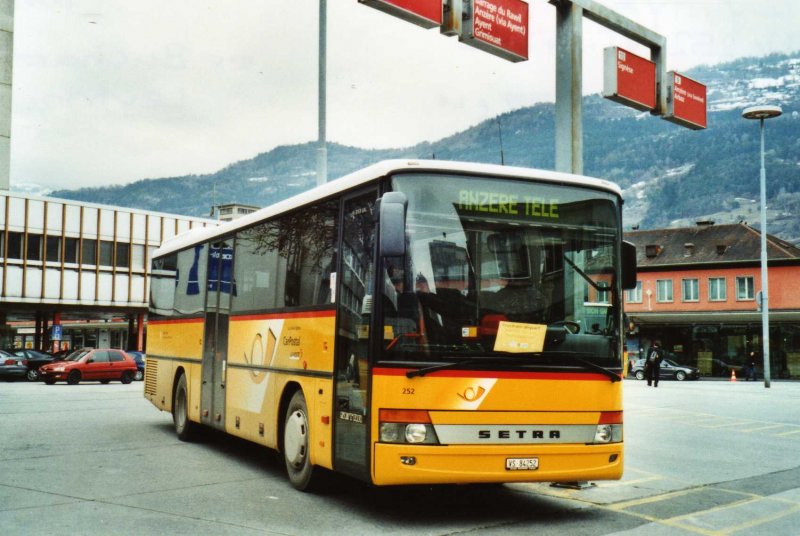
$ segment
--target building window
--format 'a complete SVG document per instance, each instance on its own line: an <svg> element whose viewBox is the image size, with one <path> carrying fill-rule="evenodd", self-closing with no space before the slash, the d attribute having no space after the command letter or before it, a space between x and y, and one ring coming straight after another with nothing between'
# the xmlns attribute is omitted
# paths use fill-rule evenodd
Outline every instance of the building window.
<svg viewBox="0 0 800 536"><path fill-rule="evenodd" d="M606 290L603 286L597 290L597 303L610 303L610 290Z"/></svg>
<svg viewBox="0 0 800 536"><path fill-rule="evenodd" d="M670 279L666 279L664 280L656 280L656 302L673 302L673 281Z"/></svg>
<svg viewBox="0 0 800 536"><path fill-rule="evenodd" d="M27 260L36 261L42 260L42 236L37 234L29 234L27 238L27 243L26 256Z"/></svg>
<svg viewBox="0 0 800 536"><path fill-rule="evenodd" d="M737 300L754 300L754 280L753 276L742 276L736 278Z"/></svg>
<svg viewBox="0 0 800 536"><path fill-rule="evenodd" d="M637 280L636 288L632 289L626 290L626 301L629 303L642 303L643 299L642 294L642 282Z"/></svg>
<svg viewBox="0 0 800 536"><path fill-rule="evenodd" d="M22 252L23 234L16 232L8 232L7 255L7 259L22 259Z"/></svg>
<svg viewBox="0 0 800 536"><path fill-rule="evenodd" d="M116 256L115 263L116 267L123 268L128 268L130 264L130 244L126 243L116 243Z"/></svg>
<svg viewBox="0 0 800 536"><path fill-rule="evenodd" d="M65 238L64 247L64 263L78 263L79 239L75 238L71 238L67 237L69 238Z"/></svg>
<svg viewBox="0 0 800 536"><path fill-rule="evenodd" d="M682 297L684 302L694 302L699 301L699 284L698 279L682 279Z"/></svg>
<svg viewBox="0 0 800 536"><path fill-rule="evenodd" d="M99 265L104 266L113 266L113 242L107 241L100 241Z"/></svg>
<svg viewBox="0 0 800 536"><path fill-rule="evenodd" d="M57 236L48 236L46 240L46 262L60 262L61 258L61 237Z"/></svg>
<svg viewBox="0 0 800 536"><path fill-rule="evenodd" d="M85 265L95 265L97 260L97 241L93 239L84 239L82 247L81 263Z"/></svg>
<svg viewBox="0 0 800 536"><path fill-rule="evenodd" d="M134 269L145 269L145 246L138 244L133 244L131 252L131 264Z"/></svg>
<svg viewBox="0 0 800 536"><path fill-rule="evenodd" d="M709 278L709 301L726 301L727 297L726 288L726 278Z"/></svg>

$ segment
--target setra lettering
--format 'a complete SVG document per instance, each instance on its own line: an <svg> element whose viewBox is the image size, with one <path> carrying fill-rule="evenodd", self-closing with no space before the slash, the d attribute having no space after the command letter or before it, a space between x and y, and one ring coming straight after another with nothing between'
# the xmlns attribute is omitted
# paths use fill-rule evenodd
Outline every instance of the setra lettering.
<svg viewBox="0 0 800 536"><path fill-rule="evenodd" d="M514 438L519 439L544 439L546 434L549 439L560 439L560 430L550 430L546 432L543 430L535 430L518 429L516 430L498 430L494 431L488 430L478 430L478 439L510 439Z"/></svg>

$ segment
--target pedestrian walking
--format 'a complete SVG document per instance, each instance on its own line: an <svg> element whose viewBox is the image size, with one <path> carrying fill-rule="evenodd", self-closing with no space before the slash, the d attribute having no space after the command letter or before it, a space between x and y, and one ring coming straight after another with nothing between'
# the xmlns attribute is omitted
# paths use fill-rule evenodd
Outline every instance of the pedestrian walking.
<svg viewBox="0 0 800 536"><path fill-rule="evenodd" d="M664 358L664 352L661 346L661 340L655 339L648 351L645 363L645 375L648 386L658 387L660 372L660 367L661 363Z"/></svg>
<svg viewBox="0 0 800 536"><path fill-rule="evenodd" d="M749 380L757 381L756 372L756 355L754 351L751 351L748 358L747 363L747 370L746 381L751 381Z"/></svg>

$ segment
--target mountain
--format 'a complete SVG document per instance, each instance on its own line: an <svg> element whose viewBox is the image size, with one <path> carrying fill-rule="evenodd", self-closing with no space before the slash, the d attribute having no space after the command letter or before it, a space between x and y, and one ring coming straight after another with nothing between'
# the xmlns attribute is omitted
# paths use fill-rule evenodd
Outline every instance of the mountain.
<svg viewBox="0 0 800 536"><path fill-rule="evenodd" d="M781 104L785 115L767 123L767 187L769 232L794 243L800 243L800 62L800 53L740 59L732 62L695 68L685 74L708 85L708 130L692 131L592 95L584 98L584 173L616 182L625 190L624 227L650 228L691 225L698 219L712 219L720 223L743 221L758 226L759 170L759 124L741 118L741 110L750 104ZM206 215L212 205L234 201L265 206L315 185L316 143L309 143L279 147L248 160L236 162L213 174L140 180L126 185L51 192L52 196L197 216ZM550 169L554 167L554 104L543 103L505 113L441 140L398 149L368 150L331 143L328 150L330 177L338 177L385 158L430 158L500 163L501 146L506 164Z"/></svg>

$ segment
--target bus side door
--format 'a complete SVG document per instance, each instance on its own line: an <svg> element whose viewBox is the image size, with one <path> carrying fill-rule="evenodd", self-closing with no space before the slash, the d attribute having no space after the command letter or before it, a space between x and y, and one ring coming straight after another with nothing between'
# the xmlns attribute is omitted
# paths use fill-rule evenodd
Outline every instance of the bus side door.
<svg viewBox="0 0 800 536"><path fill-rule="evenodd" d="M337 295L337 339L334 377L336 388L334 404L334 469L368 481L370 477L369 464L369 418L368 363L370 343L369 337L371 320L375 253L374 249L375 237L374 206L377 195L375 190L345 198L343 209L342 237Z"/></svg>
<svg viewBox="0 0 800 536"><path fill-rule="evenodd" d="M228 333L231 296L236 291L233 279L233 237L210 244L209 251L206 290L207 288L201 395L201 423L224 431L225 421L225 378L227 359Z"/></svg>

